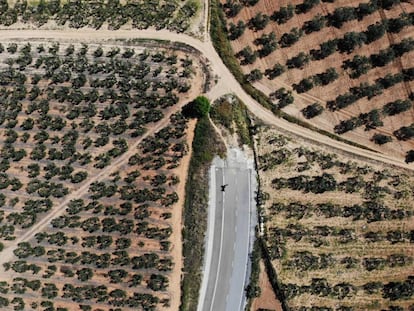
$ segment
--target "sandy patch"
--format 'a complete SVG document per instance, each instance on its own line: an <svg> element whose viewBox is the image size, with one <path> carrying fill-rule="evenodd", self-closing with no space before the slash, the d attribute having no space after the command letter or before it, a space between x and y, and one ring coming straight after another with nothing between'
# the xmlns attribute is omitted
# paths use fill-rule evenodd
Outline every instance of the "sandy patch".
<svg viewBox="0 0 414 311"><path fill-rule="evenodd" d="M172 208L172 216L171 220L173 232L170 238L171 244L172 242L171 254L174 259L175 264L170 277L170 284L169 291L171 295L170 310L174 311L179 309L181 294L180 289L183 263L182 252L182 235L181 233L183 224L182 221L182 210L184 205L185 195L185 188L189 165L192 153L192 143L194 136L194 131L196 123L196 120L189 120L186 138L188 149L188 153L181 160L181 164L174 172L179 178L180 182L176 190L179 197L178 201Z"/></svg>

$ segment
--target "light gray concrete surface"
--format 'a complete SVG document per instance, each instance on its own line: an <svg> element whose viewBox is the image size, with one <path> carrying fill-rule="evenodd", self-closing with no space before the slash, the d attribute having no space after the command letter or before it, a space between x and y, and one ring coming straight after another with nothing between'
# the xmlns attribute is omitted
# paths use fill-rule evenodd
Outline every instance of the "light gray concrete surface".
<svg viewBox="0 0 414 311"><path fill-rule="evenodd" d="M254 229L256 222L255 193L257 186L253 160L248 158L240 149L230 148L228 152L228 157L224 161L216 157L210 171L210 199L208 229L207 233L203 280L200 292L198 311L236 311L244 309L245 301L245 287L248 283L250 268L250 262L249 257L254 239ZM221 190L221 185L228 184L224 193Z"/></svg>

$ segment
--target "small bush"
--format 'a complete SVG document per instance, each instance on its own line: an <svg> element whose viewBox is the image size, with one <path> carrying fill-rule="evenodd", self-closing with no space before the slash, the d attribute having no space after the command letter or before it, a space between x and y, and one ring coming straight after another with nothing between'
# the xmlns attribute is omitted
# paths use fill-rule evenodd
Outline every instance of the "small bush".
<svg viewBox="0 0 414 311"><path fill-rule="evenodd" d="M201 118L207 116L210 110L210 104L209 99L203 96L198 96L197 98L185 106L182 110L183 114L187 117L196 118Z"/></svg>

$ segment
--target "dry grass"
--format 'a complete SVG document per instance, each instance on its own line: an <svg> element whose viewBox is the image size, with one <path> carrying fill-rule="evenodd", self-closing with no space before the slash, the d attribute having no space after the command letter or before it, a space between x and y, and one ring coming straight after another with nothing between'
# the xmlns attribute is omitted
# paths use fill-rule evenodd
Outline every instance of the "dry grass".
<svg viewBox="0 0 414 311"><path fill-rule="evenodd" d="M385 235L391 231L400 230L408 233L414 229L414 223L411 216L400 219L368 222L364 215L357 220L341 215L327 217L309 208L321 203L330 203L343 207L367 202L365 185L376 180L375 185L389 188L390 193L386 193L374 200L393 210L400 208L407 211L414 212L413 187L414 176L410 173L402 172L347 158L339 154L334 155L327 149L322 149L294 138L280 135L276 130L263 127L258 135L258 145L259 167L261 158L281 149L289 150L293 153L281 164L266 170L261 169L259 173L263 192L270 194L265 204L266 224L266 239L270 252L277 245L282 246L284 252L281 257L275 256L273 262L281 283L309 286L314 278L325 278L331 287L340 283L349 283L357 287L355 294L339 299L331 295L325 297L304 293L287 300L288 305L293 308L324 306L334 308L340 306L352 306L354 310L380 310L392 305L406 307L414 303L414 299L392 301L382 298L381 290L376 294L368 295L361 287L368 282L388 282L405 280L413 271L414 246L408 239L394 244L385 239L377 242L368 242L364 235L369 232L379 232ZM285 188L275 189L271 182L276 178L288 178L300 175L311 176L319 176L323 173L330 173L338 183L350 177L359 176L364 179L364 186L359 190L350 194L340 190L328 191L318 194ZM288 264L294 257L296 252L309 252L314 255L329 254L333 257L334 263L325 268L313 268L306 270L300 264L297 268ZM388 266L368 271L363 264L364 258L386 258L393 254L402 254L410 258L405 265L393 267ZM288 217L286 211L277 211L271 206L275 203L289 204L293 202L299 202L308 207L303 217ZM353 240L343 244L338 236L331 234L323 236L311 231L318 227L327 227L337 230L348 229L353 231ZM309 232L296 241L283 234L280 243L276 242L275 228L285 229L292 225L299 226L304 230ZM299 157L294 151L298 148L311 151L318 156L331 157L334 164L331 168L322 168L318 159L311 161L304 156ZM355 266L347 269L340 261L347 256L359 260ZM298 172L299 163L308 162L310 166L308 170ZM406 191L409 195L396 199L394 194L400 191ZM385 174L382 180L376 179L381 173ZM399 185L392 183L397 179L401 179ZM340 168L345 166L349 168L346 172ZM321 245L315 244L315 239L321 241Z"/></svg>

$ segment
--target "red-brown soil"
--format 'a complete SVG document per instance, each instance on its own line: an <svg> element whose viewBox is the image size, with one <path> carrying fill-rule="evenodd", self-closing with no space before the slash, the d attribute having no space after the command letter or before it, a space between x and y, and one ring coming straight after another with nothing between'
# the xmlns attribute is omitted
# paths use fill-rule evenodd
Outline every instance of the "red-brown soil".
<svg viewBox="0 0 414 311"><path fill-rule="evenodd" d="M277 311L282 311L281 303L277 298L270 283L267 273L266 273L263 261L260 261L260 266L259 285L261 289L261 293L259 297L255 298L252 304L251 311L255 311L259 309L265 309Z"/></svg>

